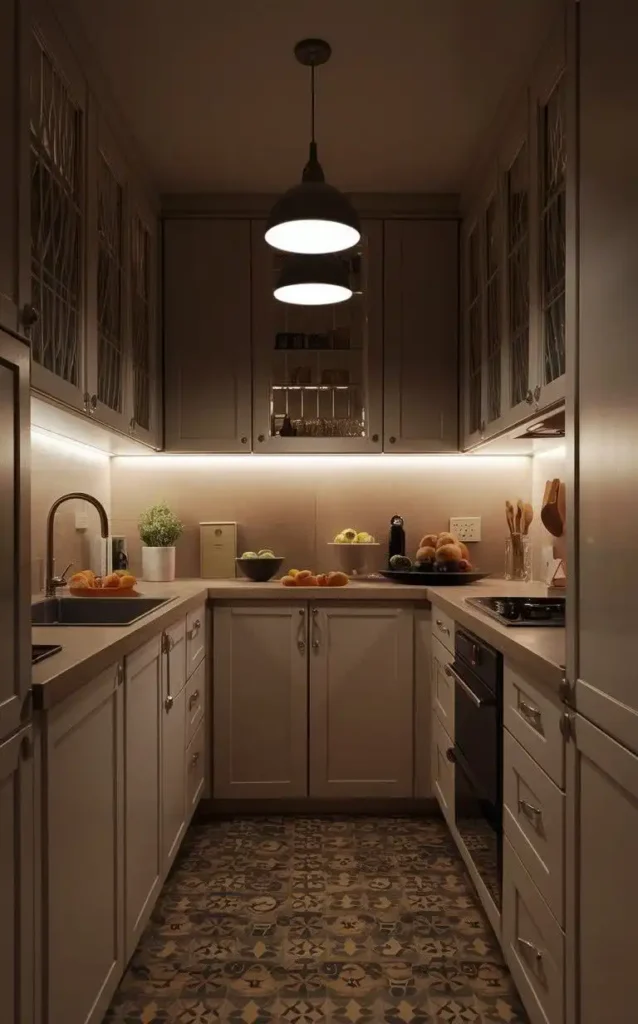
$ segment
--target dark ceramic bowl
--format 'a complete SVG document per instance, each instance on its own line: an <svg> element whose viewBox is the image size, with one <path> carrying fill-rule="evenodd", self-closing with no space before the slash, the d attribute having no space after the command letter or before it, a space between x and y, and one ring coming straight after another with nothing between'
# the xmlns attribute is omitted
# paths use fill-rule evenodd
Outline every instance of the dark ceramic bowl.
<svg viewBox="0 0 638 1024"><path fill-rule="evenodd" d="M272 558L237 558L236 563L244 575L253 582L267 582L278 572L284 560L283 557L274 557Z"/></svg>

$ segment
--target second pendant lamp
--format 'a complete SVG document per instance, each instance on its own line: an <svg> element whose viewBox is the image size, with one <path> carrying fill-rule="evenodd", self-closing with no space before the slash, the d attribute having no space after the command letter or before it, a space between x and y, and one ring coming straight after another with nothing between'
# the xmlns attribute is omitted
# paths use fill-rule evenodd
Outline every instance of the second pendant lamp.
<svg viewBox="0 0 638 1024"><path fill-rule="evenodd" d="M340 252L355 245L361 236L358 216L347 197L325 181L324 174L318 159L315 135L315 68L327 62L331 55L331 47L326 41L319 39L305 39L296 44L294 53L298 61L311 69L311 137L309 159L304 169L301 183L288 190L276 203L270 213L265 234L266 243L277 249L298 254L320 254Z"/></svg>

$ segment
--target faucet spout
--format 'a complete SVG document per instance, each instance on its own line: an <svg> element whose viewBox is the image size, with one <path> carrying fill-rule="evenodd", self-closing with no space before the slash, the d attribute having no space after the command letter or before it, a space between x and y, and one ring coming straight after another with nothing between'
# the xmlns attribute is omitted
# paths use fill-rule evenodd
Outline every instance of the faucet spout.
<svg viewBox="0 0 638 1024"><path fill-rule="evenodd" d="M78 499L86 501L95 507L99 515L101 536L105 540L109 535L109 523L106 511L97 498L85 492L71 492L60 497L53 503L47 515L46 536L46 567L45 590L46 596L54 596L56 587L64 585L64 579L54 577L53 569L54 565L54 530L55 516L58 509L65 502Z"/></svg>

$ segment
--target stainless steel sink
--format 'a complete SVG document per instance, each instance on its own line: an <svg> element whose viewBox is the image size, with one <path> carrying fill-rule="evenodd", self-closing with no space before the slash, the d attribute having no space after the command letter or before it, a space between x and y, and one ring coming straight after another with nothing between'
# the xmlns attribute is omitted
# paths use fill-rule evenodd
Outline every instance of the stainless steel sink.
<svg viewBox="0 0 638 1024"><path fill-rule="evenodd" d="M107 626L130 625L174 598L132 597L93 597L89 598L71 597L47 598L31 606L31 620L33 625L82 626Z"/></svg>

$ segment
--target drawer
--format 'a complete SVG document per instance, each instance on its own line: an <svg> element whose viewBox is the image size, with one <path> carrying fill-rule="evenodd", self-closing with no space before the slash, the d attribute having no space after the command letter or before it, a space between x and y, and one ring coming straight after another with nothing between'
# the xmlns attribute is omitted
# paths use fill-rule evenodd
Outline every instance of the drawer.
<svg viewBox="0 0 638 1024"><path fill-rule="evenodd" d="M564 790L564 738L561 731L563 707L557 695L528 681L506 662L504 668L503 699L503 724L560 788Z"/></svg>
<svg viewBox="0 0 638 1024"><path fill-rule="evenodd" d="M505 958L532 1024L564 1024L564 934L506 837L503 846L503 880L502 945Z"/></svg>
<svg viewBox="0 0 638 1024"><path fill-rule="evenodd" d="M433 605L432 610L432 635L442 643L450 652L454 652L455 621L446 613L442 611L437 607Z"/></svg>
<svg viewBox="0 0 638 1024"><path fill-rule="evenodd" d="M203 660L198 666L186 685L186 744L187 748L200 724L204 720L206 697L206 673L207 661Z"/></svg>
<svg viewBox="0 0 638 1024"><path fill-rule="evenodd" d="M189 678L205 656L206 652L206 608L203 604L187 614L186 623L186 677Z"/></svg>
<svg viewBox="0 0 638 1024"><path fill-rule="evenodd" d="M163 699L170 695L174 698L180 693L186 683L186 619L181 619L167 627L162 634L162 655Z"/></svg>
<svg viewBox="0 0 638 1024"><path fill-rule="evenodd" d="M454 719L455 693L454 680L446 674L445 669L453 660L453 654L446 648L433 635L432 640L432 667L431 678L432 706L442 725L450 737L454 738Z"/></svg>
<svg viewBox="0 0 638 1024"><path fill-rule="evenodd" d="M205 776L205 724L202 719L186 751L186 812L188 822L191 818L203 793Z"/></svg>
<svg viewBox="0 0 638 1024"><path fill-rule="evenodd" d="M503 783L504 830L517 855L559 923L564 927L564 835L565 795L516 740L504 730Z"/></svg>
<svg viewBox="0 0 638 1024"><path fill-rule="evenodd" d="M447 752L453 745L452 741L436 715L432 715L432 743L431 747L432 761L432 787L439 806L451 830L455 832L455 812L454 807L455 785L455 768L453 763L448 760Z"/></svg>

